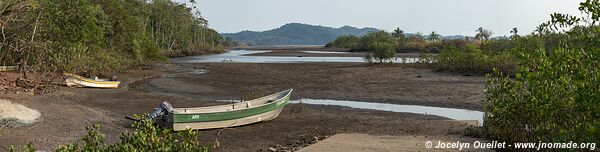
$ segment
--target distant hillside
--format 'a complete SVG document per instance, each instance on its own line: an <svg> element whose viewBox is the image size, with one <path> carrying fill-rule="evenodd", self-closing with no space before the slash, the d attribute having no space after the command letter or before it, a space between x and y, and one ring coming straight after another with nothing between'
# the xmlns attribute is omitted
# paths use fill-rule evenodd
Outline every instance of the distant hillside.
<svg viewBox="0 0 600 152"><path fill-rule="evenodd" d="M244 31L237 33L224 33L222 37L232 37L236 42L251 44L259 46L272 45L324 45L329 42L333 41L336 37L344 35L352 35L361 36L366 34L369 32L377 31L379 29L371 28L363 28L361 29L349 26L339 27L341 28L335 28L296 23L290 23L275 29L261 32L249 31Z"/></svg>

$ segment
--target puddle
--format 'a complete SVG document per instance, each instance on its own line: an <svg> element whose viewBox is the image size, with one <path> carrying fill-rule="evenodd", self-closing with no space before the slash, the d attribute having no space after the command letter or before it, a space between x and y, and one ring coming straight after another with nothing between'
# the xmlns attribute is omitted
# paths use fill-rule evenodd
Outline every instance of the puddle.
<svg viewBox="0 0 600 152"><path fill-rule="evenodd" d="M448 118L456 120L478 120L479 124L483 124L483 117L484 113L480 111L468 110L464 109L446 108L424 106L408 105L391 104L383 103L371 103L367 102L347 101L336 100L318 99L300 99L291 101L291 103L300 103L314 105L326 105L343 106L360 109L366 109L384 111L394 112L409 113L429 115L434 115Z"/></svg>
<svg viewBox="0 0 600 152"><path fill-rule="evenodd" d="M260 51L238 50L234 50L221 54L211 55L191 56L171 59L172 62L179 63L209 63L222 62L245 63L291 63L314 62L342 62L361 63L365 62L362 57L296 57L274 56L244 56L250 54L270 52L268 51ZM413 63L419 60L416 58L403 58L395 60L396 63Z"/></svg>

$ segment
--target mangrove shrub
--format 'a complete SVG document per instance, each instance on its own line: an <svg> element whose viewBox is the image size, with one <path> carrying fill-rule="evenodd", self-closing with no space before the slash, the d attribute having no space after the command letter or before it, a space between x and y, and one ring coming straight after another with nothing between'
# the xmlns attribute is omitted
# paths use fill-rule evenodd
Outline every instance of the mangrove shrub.
<svg viewBox="0 0 600 152"><path fill-rule="evenodd" d="M565 36L567 40L562 42L555 48L534 49L531 53L522 52L520 56L523 62L516 74L511 78L498 72L488 83L486 87L486 98L484 102L484 129L495 138L509 142L580 142L600 142L600 100L600 48L597 44L600 39L600 28L596 25L600 11L596 4L600 4L598 0L588 0L581 4L580 10L588 15L582 18L560 14L553 14L550 22L543 24L545 31ZM574 26L585 26L585 28L573 28L569 31L562 30ZM590 42L585 45L580 45L580 42Z"/></svg>
<svg viewBox="0 0 600 152"><path fill-rule="evenodd" d="M369 51L366 55L364 59L369 63L377 62L381 64L381 63L388 62L392 62L395 56L394 45L390 43L384 42L375 42L371 44L370 43L369 47Z"/></svg>

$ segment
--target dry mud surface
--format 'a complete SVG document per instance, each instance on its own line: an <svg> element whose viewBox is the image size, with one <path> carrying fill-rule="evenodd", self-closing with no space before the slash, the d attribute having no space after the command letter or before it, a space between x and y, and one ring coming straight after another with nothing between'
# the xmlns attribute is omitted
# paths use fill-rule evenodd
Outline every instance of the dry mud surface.
<svg viewBox="0 0 600 152"><path fill-rule="evenodd" d="M124 82L120 89L66 88L62 87L54 93L37 96L25 94L0 94L0 99L5 99L37 110L42 114L37 122L29 126L18 128L0 128L0 149L5 150L12 144L26 144L30 142L40 149L51 150L56 145L79 139L85 132L85 127L95 124L100 124L108 142L115 142L123 131L132 130L129 126L131 122L123 116L150 112L162 101L169 101L174 107L184 107L205 106L223 104L214 100L229 99L239 99L244 88L259 89L266 93L271 93L294 87L293 99L307 98L347 100L401 104L423 105L481 110L481 102L485 78L433 72L428 69L415 68L408 66L380 66L370 67L363 64L338 63L265 64L217 63L195 64L174 64L164 63L138 67L119 76ZM437 116L354 109L345 107L292 104L286 107L279 117L271 121L226 129L217 137L218 130L201 130L201 138L204 144L211 144L218 140L220 147L215 151L267 151L274 148L281 150L291 150L306 146L333 135L341 133L355 133L382 136L425 136L454 139L462 136L464 129L469 125ZM205 73L193 72L201 68Z"/></svg>

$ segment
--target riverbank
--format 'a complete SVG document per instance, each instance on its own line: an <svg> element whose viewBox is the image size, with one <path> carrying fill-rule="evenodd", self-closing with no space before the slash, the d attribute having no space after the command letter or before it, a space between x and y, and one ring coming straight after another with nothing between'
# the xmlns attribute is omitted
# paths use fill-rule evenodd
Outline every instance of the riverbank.
<svg viewBox="0 0 600 152"><path fill-rule="evenodd" d="M302 46L263 46L259 47L243 47L229 48L235 50L246 50L269 51L269 52L250 54L246 56L267 56L290 57L364 57L366 54L366 52L349 52L349 49L337 48L326 48L322 46L308 46L310 47ZM419 57L420 53L416 53L396 53L396 57L401 58L414 58Z"/></svg>
<svg viewBox="0 0 600 152"><path fill-rule="evenodd" d="M210 63L188 64L161 63L137 67L118 75L123 82L121 88L112 90L81 88L67 88L61 85L54 93L36 96L23 93L0 94L1 98L38 110L42 115L34 125L20 128L0 128L0 145L5 148L12 144L26 144L30 142L40 149L51 150L55 145L77 140L85 133L85 127L95 124L102 125L101 131L105 133L107 142L115 142L123 131L131 130L129 121L123 116L151 112L161 101L169 101L174 107L191 107L224 104L214 100L231 99L239 99L242 90L247 87L251 89L261 90L265 93L271 93L294 87L293 99L311 98L316 99L330 99L432 106L481 110L481 102L485 78L434 72L430 70L410 65L380 66L369 66L359 63L293 63L285 64L263 63ZM427 136L433 139L448 140L461 140L464 130L468 124L433 115L398 113L333 106L323 106L300 104L292 104L287 106L278 118L268 122L226 129L217 136L218 130L201 130L201 138L204 144L211 144L218 140L220 147L215 151L266 151L273 148L283 150L304 147L330 136L341 133L355 133L391 136Z"/></svg>

